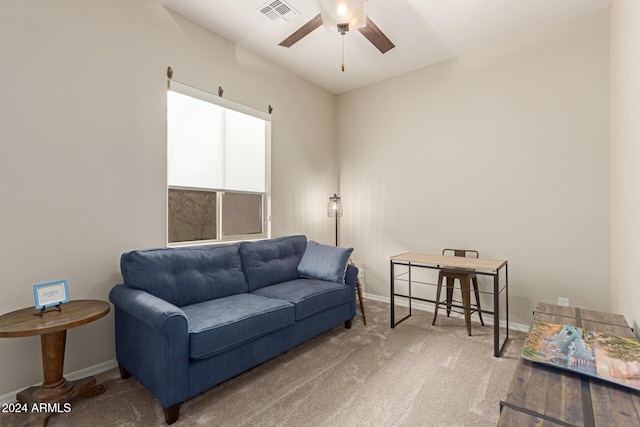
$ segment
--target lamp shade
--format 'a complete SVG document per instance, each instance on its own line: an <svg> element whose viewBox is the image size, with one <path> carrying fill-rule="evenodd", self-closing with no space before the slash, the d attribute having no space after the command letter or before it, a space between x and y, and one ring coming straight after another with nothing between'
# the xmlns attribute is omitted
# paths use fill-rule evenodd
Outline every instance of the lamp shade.
<svg viewBox="0 0 640 427"><path fill-rule="evenodd" d="M329 217L342 217L343 213L343 208L340 197L335 194L329 198L329 202L327 206L327 213Z"/></svg>
<svg viewBox="0 0 640 427"><path fill-rule="evenodd" d="M346 26L346 31L352 30L366 26L366 4L367 0L318 0L321 15L323 23L326 27L333 31L343 32L342 27Z"/></svg>

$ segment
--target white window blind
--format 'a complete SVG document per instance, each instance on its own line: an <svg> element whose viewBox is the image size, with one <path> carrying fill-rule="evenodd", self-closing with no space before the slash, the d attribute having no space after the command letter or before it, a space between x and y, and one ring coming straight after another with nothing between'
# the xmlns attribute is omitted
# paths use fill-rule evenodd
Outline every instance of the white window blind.
<svg viewBox="0 0 640 427"><path fill-rule="evenodd" d="M170 186L255 192L266 192L267 127L269 123L269 116L265 117L266 113L235 104L233 108L229 108L230 102L208 93L172 81L168 97L168 121L167 125L168 151L168 182Z"/></svg>

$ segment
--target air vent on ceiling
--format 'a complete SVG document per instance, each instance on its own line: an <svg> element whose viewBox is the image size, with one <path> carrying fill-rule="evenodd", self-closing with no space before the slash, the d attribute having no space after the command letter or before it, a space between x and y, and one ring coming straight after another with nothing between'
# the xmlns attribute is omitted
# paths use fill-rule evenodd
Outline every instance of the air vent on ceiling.
<svg viewBox="0 0 640 427"><path fill-rule="evenodd" d="M298 11L289 4L282 0L271 0L263 5L257 9L258 12L264 15L272 21L278 24L284 23L289 21L300 14Z"/></svg>

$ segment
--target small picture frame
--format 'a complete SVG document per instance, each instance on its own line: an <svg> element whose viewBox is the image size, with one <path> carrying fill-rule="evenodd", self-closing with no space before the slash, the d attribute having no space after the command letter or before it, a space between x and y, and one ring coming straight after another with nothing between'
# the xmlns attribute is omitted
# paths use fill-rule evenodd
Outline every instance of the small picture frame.
<svg viewBox="0 0 640 427"><path fill-rule="evenodd" d="M66 279L33 285L35 306L36 309L44 310L47 307L58 306L69 301L68 283Z"/></svg>

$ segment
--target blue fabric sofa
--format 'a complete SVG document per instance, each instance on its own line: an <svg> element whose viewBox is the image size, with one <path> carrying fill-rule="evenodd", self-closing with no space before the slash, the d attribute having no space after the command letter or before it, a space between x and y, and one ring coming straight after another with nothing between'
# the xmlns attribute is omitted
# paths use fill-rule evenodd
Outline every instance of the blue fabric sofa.
<svg viewBox="0 0 640 427"><path fill-rule="evenodd" d="M194 396L342 323L349 329L356 312L355 297L356 267L347 264L351 249L328 247L307 240L305 236L289 236L281 238L221 245L138 250L122 254L121 267L124 283L114 286L109 297L115 308L115 327L116 353L122 379L133 376L149 390L163 405L166 423L171 424L178 419L181 403Z"/></svg>

